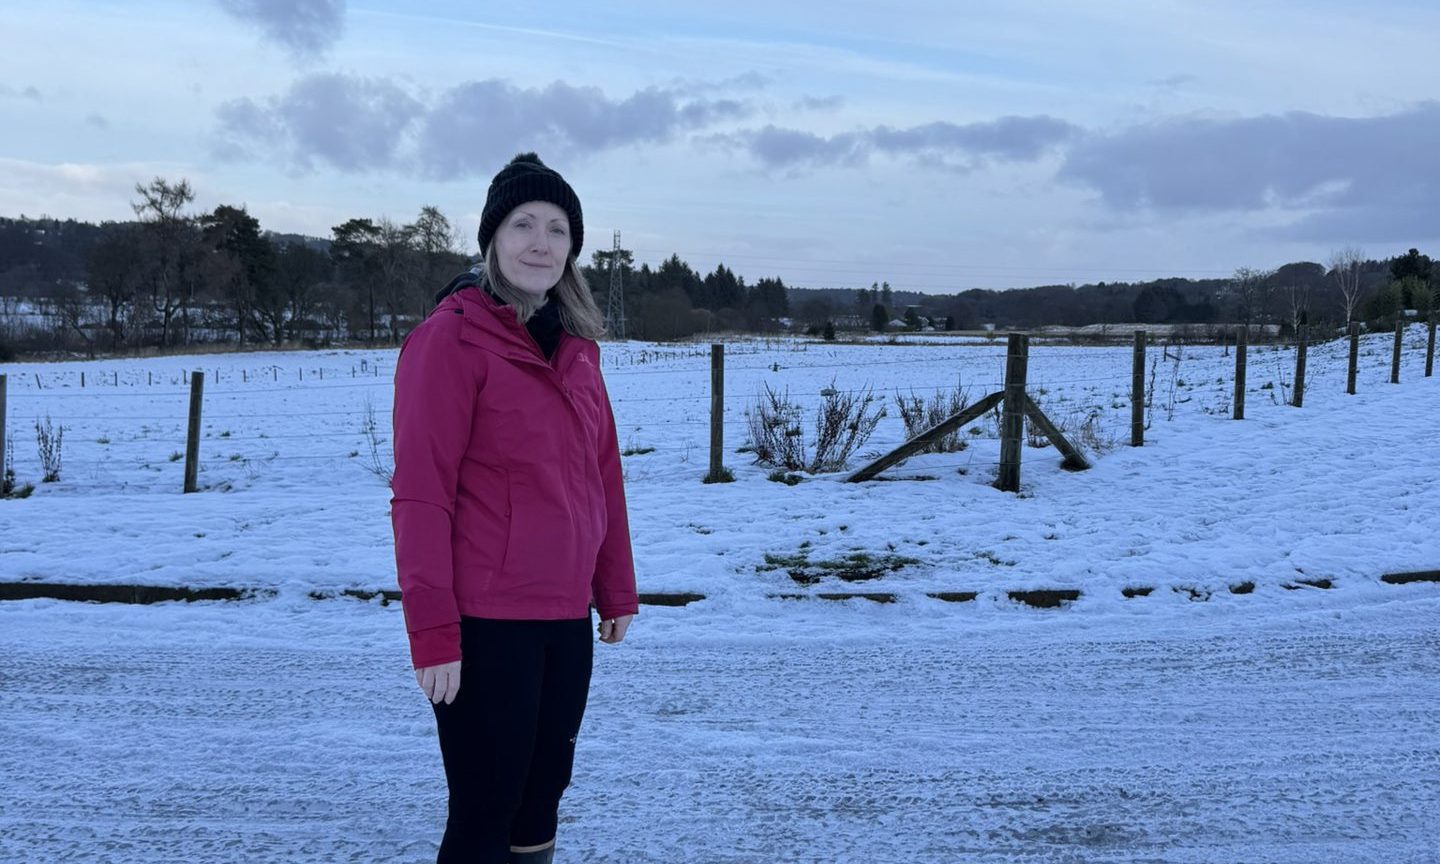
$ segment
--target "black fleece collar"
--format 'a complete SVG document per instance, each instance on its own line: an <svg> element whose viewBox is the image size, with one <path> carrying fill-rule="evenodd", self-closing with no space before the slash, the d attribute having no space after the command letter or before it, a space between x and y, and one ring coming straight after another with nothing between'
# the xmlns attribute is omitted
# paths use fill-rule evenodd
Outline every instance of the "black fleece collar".
<svg viewBox="0 0 1440 864"><path fill-rule="evenodd" d="M547 301L526 323L527 329L541 349L547 360L552 358L558 346L564 330L560 315L560 302L555 299L552 292L548 297Z"/></svg>

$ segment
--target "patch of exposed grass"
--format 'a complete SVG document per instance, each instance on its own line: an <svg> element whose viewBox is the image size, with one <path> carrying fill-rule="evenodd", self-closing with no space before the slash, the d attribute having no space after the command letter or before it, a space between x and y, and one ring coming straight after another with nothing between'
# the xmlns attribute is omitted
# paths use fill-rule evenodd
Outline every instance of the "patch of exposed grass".
<svg viewBox="0 0 1440 864"><path fill-rule="evenodd" d="M732 470L727 467L722 466L715 472L708 472L702 479L703 484L726 483L734 482L735 478Z"/></svg>
<svg viewBox="0 0 1440 864"><path fill-rule="evenodd" d="M921 563L918 559L889 552L877 555L861 550L855 550L836 558L811 560L808 542L793 554L765 553L764 563L756 566L756 572L768 572L783 569L792 580L801 585L815 585L828 576L832 576L846 582L855 582L875 580L909 566Z"/></svg>

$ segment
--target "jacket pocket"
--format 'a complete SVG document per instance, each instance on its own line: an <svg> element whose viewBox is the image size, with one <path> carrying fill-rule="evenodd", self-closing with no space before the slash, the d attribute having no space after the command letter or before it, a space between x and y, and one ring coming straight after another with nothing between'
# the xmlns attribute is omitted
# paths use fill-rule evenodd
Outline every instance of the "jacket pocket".
<svg viewBox="0 0 1440 864"><path fill-rule="evenodd" d="M528 472L524 480L511 476L508 501L510 514L502 575L508 589L519 598L550 598L567 593L567 583L575 578L576 525L570 508L582 503L570 501L570 496L545 472L534 476Z"/></svg>
<svg viewBox="0 0 1440 864"><path fill-rule="evenodd" d="M452 545L457 594L479 595L489 590L502 566L508 538L511 509L509 501L510 473L503 468L467 462L457 494L456 514L452 532Z"/></svg>

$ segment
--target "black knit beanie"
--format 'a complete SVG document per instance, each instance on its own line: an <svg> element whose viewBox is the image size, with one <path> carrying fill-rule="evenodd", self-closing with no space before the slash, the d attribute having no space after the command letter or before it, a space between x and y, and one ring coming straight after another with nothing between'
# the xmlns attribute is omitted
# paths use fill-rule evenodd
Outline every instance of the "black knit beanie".
<svg viewBox="0 0 1440 864"><path fill-rule="evenodd" d="M516 207L527 202L539 200L554 203L567 213L571 235L571 255L578 258L583 239L583 219L580 202L573 190L560 174L546 166L534 152L524 152L516 155L494 178L489 187L478 233L479 246L483 255L496 231L505 217Z"/></svg>

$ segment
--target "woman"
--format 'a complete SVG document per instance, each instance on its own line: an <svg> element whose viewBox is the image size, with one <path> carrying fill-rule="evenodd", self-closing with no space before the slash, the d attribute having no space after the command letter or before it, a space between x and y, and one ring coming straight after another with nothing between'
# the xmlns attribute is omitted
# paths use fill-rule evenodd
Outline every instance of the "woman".
<svg viewBox="0 0 1440 864"><path fill-rule="evenodd" d="M590 605L598 610L600 641L619 643L638 607L616 432L595 343L604 323L576 263L584 234L580 203L571 187L533 153L523 153L506 165L490 184L478 232L483 264L442 291L435 309L405 340L395 374L393 516L399 585L417 681L433 705L449 792L449 811L439 862L552 862L559 800L568 784L591 673Z"/></svg>

